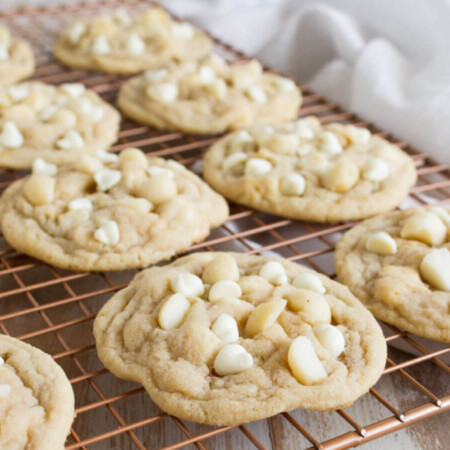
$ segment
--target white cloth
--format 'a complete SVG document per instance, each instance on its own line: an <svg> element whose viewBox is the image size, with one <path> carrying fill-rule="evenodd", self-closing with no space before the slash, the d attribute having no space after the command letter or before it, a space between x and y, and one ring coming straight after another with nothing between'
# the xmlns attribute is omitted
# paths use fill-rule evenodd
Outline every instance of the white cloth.
<svg viewBox="0 0 450 450"><path fill-rule="evenodd" d="M396 136L409 142L419 150L428 153L441 162L450 164L450 0L324 0L320 2L308 0L166 0L162 3L175 13L195 23L244 52L258 57L269 65L293 77Z"/></svg>

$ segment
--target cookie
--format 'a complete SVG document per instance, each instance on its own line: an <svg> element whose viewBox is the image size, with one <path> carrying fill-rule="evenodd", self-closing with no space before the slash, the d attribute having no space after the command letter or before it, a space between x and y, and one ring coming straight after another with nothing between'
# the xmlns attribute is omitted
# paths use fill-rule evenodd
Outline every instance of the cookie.
<svg viewBox="0 0 450 450"><path fill-rule="evenodd" d="M70 383L61 367L52 360L51 356L30 345L8 336L0 334L0 449L34 449L38 450L51 449L62 449L74 418L74 394Z"/></svg>
<svg viewBox="0 0 450 450"><path fill-rule="evenodd" d="M32 49L28 42L19 38L12 37L9 29L3 26L0 26L0 85L5 85L14 83L28 77L34 72L35 66L35 62Z"/></svg>
<svg viewBox="0 0 450 450"><path fill-rule="evenodd" d="M57 167L43 161L33 166L33 174L12 184L4 193L0 201L1 224L5 239L17 250L55 266L67 269L85 271L107 271L141 267L161 261L187 249L191 244L202 240L210 233L210 229L222 224L228 218L228 206L224 199L193 173L174 161L157 158L148 158L139 149L126 149L118 155L105 152L101 156L102 160L86 155L73 165Z"/></svg>
<svg viewBox="0 0 450 450"><path fill-rule="evenodd" d="M149 70L123 84L119 91L118 104L124 114L134 120L161 129L172 129L195 134L213 134L257 124L267 124L280 123L296 118L301 102L301 94L294 82L278 75L264 71L258 61L254 60L244 64L232 65L225 62L220 56L214 54L205 60L198 62L173 63L167 68Z"/></svg>
<svg viewBox="0 0 450 450"><path fill-rule="evenodd" d="M350 405L379 379L385 365L386 346L381 329L369 311L342 285L322 275L282 259L231 253L206 252L189 255L163 267L153 267L138 274L128 287L115 294L101 309L94 323L94 333L98 354L104 365L119 378L140 382L157 405L166 412L182 419L214 425L234 425L264 418L296 408L301 408L325 411Z"/></svg>
<svg viewBox="0 0 450 450"><path fill-rule="evenodd" d="M146 69L164 66L173 61L192 61L203 57L210 53L212 46L212 41L207 35L190 24L172 20L169 14L161 8L153 7L136 17L131 17L126 10L121 8L116 10L110 15L97 16L92 19L81 19L72 24L57 41L54 48L54 53L57 59L68 66L91 69L116 74L131 74L140 72Z"/></svg>
<svg viewBox="0 0 450 450"><path fill-rule="evenodd" d="M450 211L440 207L428 208L414 207L401 211L391 212L385 215L364 221L345 233L336 248L335 259L336 271L340 282L344 283L370 310L376 317L388 323L418 335L443 342L450 342Z"/></svg>
<svg viewBox="0 0 450 450"><path fill-rule="evenodd" d="M259 210L293 219L330 223L364 218L388 211L401 203L416 180L416 172L413 160L398 147L377 136L373 136L368 129L335 123L322 126L316 117L311 116L291 123L273 127L256 127L227 135L215 143L207 152L204 159L204 177L211 186L230 200Z"/></svg>
<svg viewBox="0 0 450 450"><path fill-rule="evenodd" d="M0 166L17 169L26 169L31 167L35 159L42 158L51 163L58 165L75 162L80 153L95 154L96 151L107 148L116 141L120 120L119 113L110 105L104 101L94 92L85 88L83 84L76 83L57 86L35 82L28 82L0 88Z"/></svg>

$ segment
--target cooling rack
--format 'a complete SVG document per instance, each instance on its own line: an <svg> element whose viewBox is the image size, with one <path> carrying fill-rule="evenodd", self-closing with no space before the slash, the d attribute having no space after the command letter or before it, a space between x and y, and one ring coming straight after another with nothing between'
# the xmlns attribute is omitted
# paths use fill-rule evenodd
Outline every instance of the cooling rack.
<svg viewBox="0 0 450 450"><path fill-rule="evenodd" d="M234 427L212 427L187 422L167 415L153 404L141 386L117 379L102 366L96 355L92 332L95 314L110 296L129 282L136 271L97 274L69 272L54 268L16 252L0 236L0 331L28 342L51 354L67 373L75 390L77 416L66 444L68 449L221 448L245 449L300 448L342 449L365 443L446 411L450 410L449 367L442 358L449 355L450 347L436 344L432 349L416 337L391 326L384 327L389 350L386 368L378 384L349 408L326 413L298 410L253 423ZM311 267L333 277L333 249L338 239L352 224L346 223L333 226L294 222L231 204L231 214L227 223L212 232L205 242L192 246L190 250L231 250L249 253L278 255ZM0 15L0 20L33 44L37 60L37 69L32 78L50 83L82 82L115 105L117 90L125 78L62 67L51 56L52 43L62 28L76 16L97 14L120 5L139 12L150 4L141 0L116 1L110 0L7 11ZM298 115L316 114L323 123L336 121L366 126L375 134L386 137L412 155L418 169L419 180L402 207L414 204L442 204L450 202L450 170L434 161L425 153L415 151L404 142L400 142L302 86L305 101ZM186 136L180 133L156 131L123 119L119 140L112 150L118 151L129 146L136 146L153 155L173 158L198 173L202 171L201 156L215 138ZM229 60L244 59L243 55L216 39L216 50ZM25 172L0 170L0 191ZM396 350L400 343L409 353Z"/></svg>

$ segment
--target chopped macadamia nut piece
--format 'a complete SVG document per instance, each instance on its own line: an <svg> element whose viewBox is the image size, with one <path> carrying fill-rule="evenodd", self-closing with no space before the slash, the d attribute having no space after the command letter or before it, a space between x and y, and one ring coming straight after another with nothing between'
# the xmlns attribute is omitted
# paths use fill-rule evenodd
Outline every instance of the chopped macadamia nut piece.
<svg viewBox="0 0 450 450"><path fill-rule="evenodd" d="M209 284L213 284L223 280L238 281L240 276L239 271L237 264L235 260L231 255L224 253L215 256L205 267L203 271L202 277L204 282Z"/></svg>
<svg viewBox="0 0 450 450"><path fill-rule="evenodd" d="M450 228L450 214L449 210L442 207L437 206L433 207L432 207L427 210L428 212L434 214L441 219L443 223L448 227L446 228Z"/></svg>
<svg viewBox="0 0 450 450"><path fill-rule="evenodd" d="M351 190L359 180L359 168L352 160L345 158L340 158L339 160L325 168L320 177L321 183L323 187L331 191L339 193L345 193Z"/></svg>
<svg viewBox="0 0 450 450"><path fill-rule="evenodd" d="M368 129L354 126L352 125L347 125L345 128L345 132L347 136L352 143L362 144L366 144L370 141L371 137L371 133Z"/></svg>
<svg viewBox="0 0 450 450"><path fill-rule="evenodd" d="M329 305L324 296L313 291L302 289L295 289L287 295L288 305L291 310L301 313L302 319L311 325L314 325L331 322L331 310Z"/></svg>
<svg viewBox="0 0 450 450"><path fill-rule="evenodd" d="M136 148L127 148L122 151L119 155L118 160L121 165L129 163L136 164L142 167L146 167L148 164L148 160L144 153L140 150Z"/></svg>
<svg viewBox="0 0 450 450"><path fill-rule="evenodd" d="M345 340L343 335L339 328L330 324L321 324L314 327L313 331L316 337L324 348L325 348L329 351L331 355L337 358L344 350L345 346Z"/></svg>
<svg viewBox="0 0 450 450"><path fill-rule="evenodd" d="M307 337L300 336L293 340L289 348L288 355L288 364L294 376L299 383L306 385L313 385L323 380L328 376L320 360L319 359L311 342Z"/></svg>
<svg viewBox="0 0 450 450"><path fill-rule="evenodd" d="M247 96L252 100L259 104L266 104L268 100L267 94L265 92L261 87L257 86L250 86L246 91Z"/></svg>
<svg viewBox="0 0 450 450"><path fill-rule="evenodd" d="M116 222L111 220L108 220L96 230L94 234L94 238L100 242L106 245L116 245L120 239L120 235L119 228Z"/></svg>
<svg viewBox="0 0 450 450"><path fill-rule="evenodd" d="M151 202L156 205L173 199L177 194L177 185L173 177L164 172L153 176L137 187L136 193L140 197L147 198Z"/></svg>
<svg viewBox="0 0 450 450"><path fill-rule="evenodd" d="M64 108L57 110L51 117L49 120L52 123L62 125L67 128L72 128L76 126L77 122L77 117L75 113L68 109ZM59 141L67 140L67 144L57 145L61 148L68 148L71 146L78 146L77 142L80 141L79 137L70 133ZM85 144L80 144L81 146Z"/></svg>
<svg viewBox="0 0 450 450"><path fill-rule="evenodd" d="M34 174L41 175L54 176L57 174L58 170L57 166L53 164L45 162L42 158L38 158L34 160L32 167L32 173Z"/></svg>
<svg viewBox="0 0 450 450"><path fill-rule="evenodd" d="M381 231L373 234L367 239L366 244L366 250L379 254L386 255L394 255L397 251L397 246L395 241L387 232Z"/></svg>
<svg viewBox="0 0 450 450"><path fill-rule="evenodd" d="M194 27L190 24L186 22L174 22L171 24L171 28L172 36L177 39L187 40L192 39L195 33L195 31Z"/></svg>
<svg viewBox="0 0 450 450"><path fill-rule="evenodd" d="M226 82L221 78L215 78L211 83L207 84L208 90L210 92L219 100L224 100L226 97L228 90L228 88Z"/></svg>
<svg viewBox="0 0 450 450"><path fill-rule="evenodd" d="M86 89L84 84L80 83L65 83L60 86L61 90L65 93L71 97L75 99L80 97L84 94Z"/></svg>
<svg viewBox="0 0 450 450"><path fill-rule="evenodd" d="M305 180L303 176L297 173L291 173L283 176L280 181L280 191L283 195L290 196L300 196L304 194L306 184Z"/></svg>
<svg viewBox="0 0 450 450"><path fill-rule="evenodd" d="M326 290L322 282L318 276L312 273L305 272L300 274L295 277L292 284L295 288L313 291L320 294L325 294Z"/></svg>
<svg viewBox="0 0 450 450"><path fill-rule="evenodd" d="M295 154L300 143L300 137L295 133L278 133L269 137L263 141L263 146L268 149L274 152L284 154Z"/></svg>
<svg viewBox="0 0 450 450"><path fill-rule="evenodd" d="M447 233L447 228L439 217L434 214L427 212L415 215L414 215L407 219L404 223L400 233L402 238L417 240L431 246L437 246L442 245L445 241Z"/></svg>
<svg viewBox="0 0 450 450"><path fill-rule="evenodd" d="M216 320L213 325L211 329L221 340L231 343L239 340L239 333L237 323L233 317L226 313L222 313Z"/></svg>
<svg viewBox="0 0 450 450"><path fill-rule="evenodd" d="M216 281L209 291L209 300L213 302L228 298L238 298L242 295L242 291L240 286L235 281L227 280Z"/></svg>
<svg viewBox="0 0 450 450"><path fill-rule="evenodd" d="M245 175L250 176L259 176L264 175L268 173L272 170L272 164L268 161L264 159L260 158L251 158L247 160L245 167Z"/></svg>
<svg viewBox="0 0 450 450"><path fill-rule="evenodd" d="M180 293L189 298L198 297L204 294L204 287L202 279L195 275L190 273L182 273L179 274L171 280L171 287L174 292Z"/></svg>
<svg viewBox="0 0 450 450"><path fill-rule="evenodd" d="M113 170L104 168L99 171L94 175L94 179L97 184L98 189L101 191L106 191L113 187L119 183L122 177L122 173L117 170Z"/></svg>
<svg viewBox="0 0 450 450"><path fill-rule="evenodd" d="M164 79L168 74L169 73L167 69L150 69L144 72L144 77L147 81L152 82L160 81Z"/></svg>
<svg viewBox="0 0 450 450"><path fill-rule="evenodd" d="M450 291L450 252L447 248L433 249L424 257L420 265L420 273L423 279L429 283L434 288L443 291Z"/></svg>
<svg viewBox="0 0 450 450"><path fill-rule="evenodd" d="M253 357L249 354L245 348L238 344L226 344L218 353L214 362L214 371L220 376L226 376L240 373L248 369L253 366Z"/></svg>
<svg viewBox="0 0 450 450"><path fill-rule="evenodd" d="M150 212L153 208L153 206L151 202L146 199L142 198L127 198L121 200L116 203L119 206L130 209L134 210L141 213L146 213Z"/></svg>
<svg viewBox="0 0 450 450"><path fill-rule="evenodd" d="M287 301L283 299L279 300L276 300L260 304L251 312L247 320L245 331L247 336L252 337L262 332L274 324L280 315L286 307Z"/></svg>
<svg viewBox="0 0 450 450"><path fill-rule="evenodd" d="M165 330L170 330L179 327L183 321L191 305L184 295L180 293L175 294L170 296L162 305L158 315L158 322L161 328Z"/></svg>
<svg viewBox="0 0 450 450"><path fill-rule="evenodd" d="M76 164L76 167L78 171L91 175L93 175L100 171L103 167L102 162L98 159L92 156L88 155L81 155Z"/></svg>
<svg viewBox="0 0 450 450"><path fill-rule="evenodd" d="M55 186L56 182L54 178L46 175L31 175L26 181L23 188L25 197L29 200L30 203L36 206L47 204L51 203L54 199L55 193Z"/></svg>
<svg viewBox="0 0 450 450"><path fill-rule="evenodd" d="M275 261L269 261L262 266L259 272L259 275L267 280L271 283L275 285L282 285L288 283L288 278L284 268L279 262Z"/></svg>

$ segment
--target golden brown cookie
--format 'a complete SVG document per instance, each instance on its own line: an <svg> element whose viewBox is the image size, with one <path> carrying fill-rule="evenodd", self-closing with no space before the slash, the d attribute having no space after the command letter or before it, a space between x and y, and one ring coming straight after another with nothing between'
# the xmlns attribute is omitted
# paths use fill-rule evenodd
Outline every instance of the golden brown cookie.
<svg viewBox="0 0 450 450"><path fill-rule="evenodd" d="M368 390L379 378L385 365L386 345L380 328L371 314L343 285L296 264L280 259L241 254L208 252L189 255L163 267L154 267L138 274L128 287L117 293L103 306L94 323L94 334L100 359L108 369L121 378L142 383L154 402L165 411L183 419L215 425L232 425L268 417L297 407L325 411L349 405Z"/></svg>

